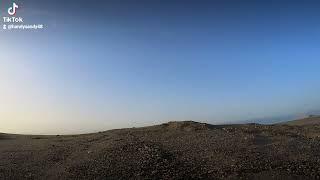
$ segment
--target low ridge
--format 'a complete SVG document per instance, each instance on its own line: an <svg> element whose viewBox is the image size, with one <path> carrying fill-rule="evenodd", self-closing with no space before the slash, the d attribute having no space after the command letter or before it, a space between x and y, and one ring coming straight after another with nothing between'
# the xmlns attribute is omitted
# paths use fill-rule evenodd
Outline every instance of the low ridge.
<svg viewBox="0 0 320 180"><path fill-rule="evenodd" d="M290 125L304 126L305 125L320 125L320 116L315 115L311 115L305 118L291 121L283 123L283 124Z"/></svg>
<svg viewBox="0 0 320 180"><path fill-rule="evenodd" d="M182 122L171 122L149 127L111 130L94 134L59 136L34 136L0 134L0 179L99 179L206 179L320 179L320 125L306 126L291 126L279 124L271 125L252 124L236 125L213 125L189 121Z"/></svg>

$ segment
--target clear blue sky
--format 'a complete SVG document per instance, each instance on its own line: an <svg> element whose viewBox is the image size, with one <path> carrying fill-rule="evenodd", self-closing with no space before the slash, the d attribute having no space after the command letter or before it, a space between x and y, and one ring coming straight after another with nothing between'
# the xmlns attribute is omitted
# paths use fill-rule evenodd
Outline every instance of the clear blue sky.
<svg viewBox="0 0 320 180"><path fill-rule="evenodd" d="M174 120L193 120L213 123L224 123L263 118L273 118L285 116L297 116L320 110L320 79L320 4L315 1L224 1L162 1L158 0L146 1L81 1L71 0L67 2L61 1L20 0L15 2L21 6L16 15L23 17L27 23L44 23L47 29L40 31L0 31L0 98L5 100L0 102L0 118L1 124L0 131L15 133L76 133L126 127L149 125ZM11 5L9 0L1 0L0 16L6 16L6 8Z"/></svg>

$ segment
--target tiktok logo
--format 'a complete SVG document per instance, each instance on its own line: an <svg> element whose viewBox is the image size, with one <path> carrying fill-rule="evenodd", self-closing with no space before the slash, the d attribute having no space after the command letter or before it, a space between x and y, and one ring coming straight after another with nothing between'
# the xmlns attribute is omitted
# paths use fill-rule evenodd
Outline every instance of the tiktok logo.
<svg viewBox="0 0 320 180"><path fill-rule="evenodd" d="M24 23L24 18L15 16L17 11L20 7L14 2L12 2L12 6L9 7L7 11L9 15L5 17L2 17L3 21L3 24L1 25L0 26L2 26L2 30L0 32L2 31L25 30L39 30L44 29L44 25L42 24L35 23L27 24ZM19 5L21 5L20 3ZM1 3L1 0L0 1Z"/></svg>
<svg viewBox="0 0 320 180"><path fill-rule="evenodd" d="M15 3L13 3L13 6L9 8L8 9L8 14L12 16L16 14L16 10L20 7Z"/></svg>

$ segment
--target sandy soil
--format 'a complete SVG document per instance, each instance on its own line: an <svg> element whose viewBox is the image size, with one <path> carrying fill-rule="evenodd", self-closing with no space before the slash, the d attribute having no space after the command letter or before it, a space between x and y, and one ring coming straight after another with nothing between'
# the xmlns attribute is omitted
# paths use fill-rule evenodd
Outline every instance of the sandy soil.
<svg viewBox="0 0 320 180"><path fill-rule="evenodd" d="M243 125L221 125L217 126L187 121L189 122L172 122L152 127L112 130L94 134L67 136L28 136L0 134L0 179L241 179L320 179L320 124L302 125L297 126L284 124L270 125L249 124Z"/></svg>

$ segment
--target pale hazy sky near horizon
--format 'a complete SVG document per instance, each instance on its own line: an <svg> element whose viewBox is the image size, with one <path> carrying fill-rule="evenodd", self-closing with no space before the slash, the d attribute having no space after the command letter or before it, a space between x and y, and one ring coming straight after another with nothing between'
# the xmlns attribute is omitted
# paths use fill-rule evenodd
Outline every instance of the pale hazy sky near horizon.
<svg viewBox="0 0 320 180"><path fill-rule="evenodd" d="M39 31L0 31L0 132L34 134L65 134L84 133L117 128L150 125L175 120L192 120L213 123L224 123L269 117L277 117L303 114L320 109L319 83L320 71L320 3L316 1L217 1L139 0L135 2L127 0L83 1L16 0L20 7L16 15L23 17L26 23L42 23L46 25L46 29ZM12 0L0 0L0 17L7 16L6 11Z"/></svg>

